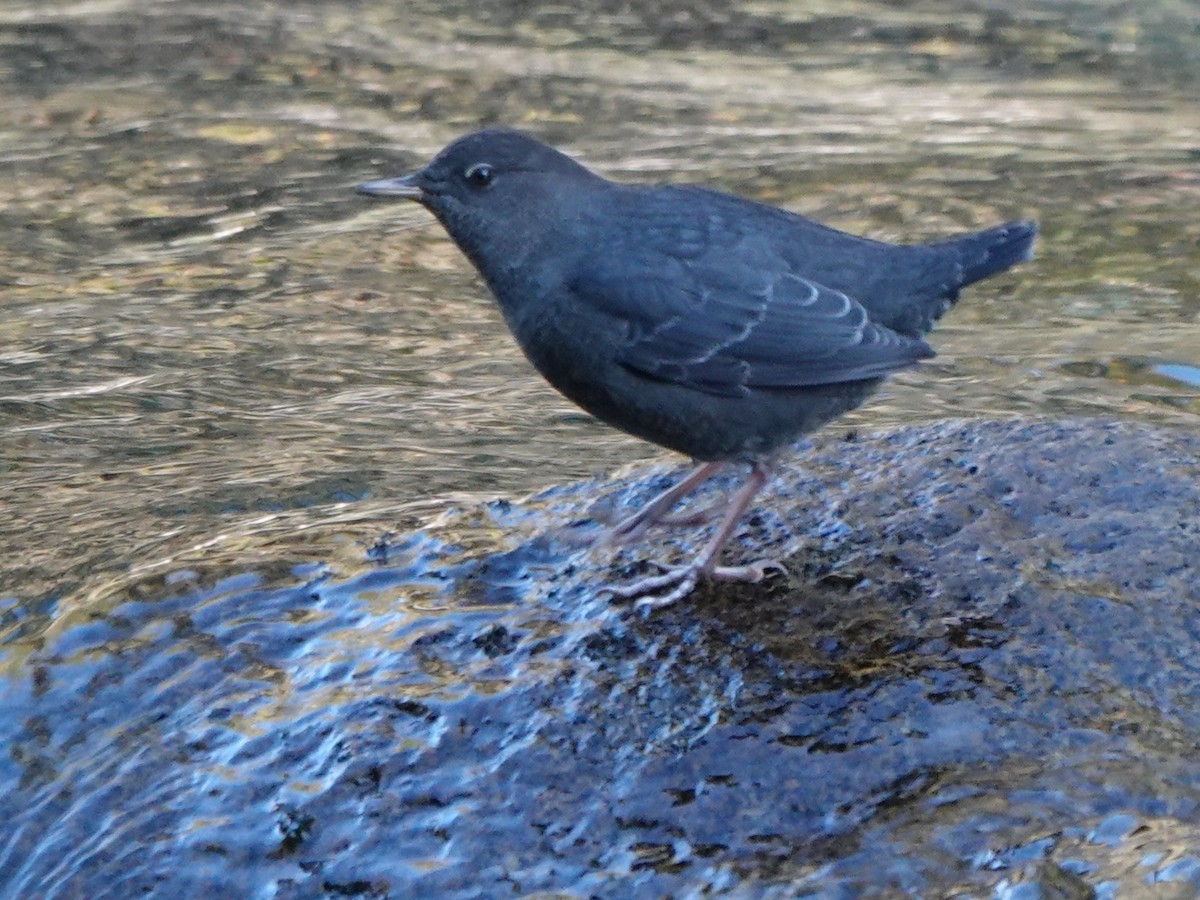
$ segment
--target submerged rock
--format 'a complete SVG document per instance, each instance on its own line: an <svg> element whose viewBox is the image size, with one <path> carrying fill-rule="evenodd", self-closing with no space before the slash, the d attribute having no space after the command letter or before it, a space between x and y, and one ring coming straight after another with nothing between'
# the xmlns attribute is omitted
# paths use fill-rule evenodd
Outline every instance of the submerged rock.
<svg viewBox="0 0 1200 900"><path fill-rule="evenodd" d="M958 421L856 437L825 434L780 476L744 529L745 553L787 552L791 573L757 585L710 586L672 607L645 615L597 596L600 584L639 572L639 559L701 536L677 532L611 560L569 538L602 493L620 508L659 488L665 473L553 490L527 501L451 511L424 530L378 542L359 573L309 572L307 579L235 577L201 589L181 580L140 586L138 597L48 633L42 649L12 675L2 736L10 750L0 769L0 888L14 896L187 895L236 896L488 896L560 891L576 896L744 895L848 897L877 895L1035 897L1125 896L1154 883L1155 896L1193 896L1200 888L1200 579L1200 434L1125 424Z"/></svg>

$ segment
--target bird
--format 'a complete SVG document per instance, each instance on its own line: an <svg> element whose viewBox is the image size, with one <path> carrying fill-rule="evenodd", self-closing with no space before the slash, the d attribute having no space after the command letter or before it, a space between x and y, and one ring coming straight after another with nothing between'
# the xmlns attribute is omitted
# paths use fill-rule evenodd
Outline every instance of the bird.
<svg viewBox="0 0 1200 900"><path fill-rule="evenodd" d="M482 277L525 356L553 387L602 422L695 460L696 469L605 533L603 544L633 544L652 527L706 521L705 516L671 516L677 504L729 464L750 469L701 549L681 564L654 563L656 573L603 590L644 607L664 607L689 595L702 580L758 582L783 563L772 559L722 566L720 554L789 445L863 403L888 376L936 355L922 338L956 301L961 288L1031 258L1037 223L1017 221L927 244L894 244L846 233L782 208L695 185L612 182L528 133L490 127L458 137L412 174L365 182L356 189L367 196L415 201L430 211Z"/></svg>

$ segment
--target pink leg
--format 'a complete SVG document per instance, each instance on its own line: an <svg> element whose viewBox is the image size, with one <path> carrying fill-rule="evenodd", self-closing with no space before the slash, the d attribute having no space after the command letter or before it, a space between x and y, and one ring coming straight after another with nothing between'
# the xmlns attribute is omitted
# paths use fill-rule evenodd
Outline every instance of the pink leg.
<svg viewBox="0 0 1200 900"><path fill-rule="evenodd" d="M716 560L751 502L770 477L770 466L764 461L754 461L749 477L730 500L722 521L710 539L692 561L686 565L669 567L660 575L646 577L624 587L604 589L615 597L627 599L637 598L637 605L641 607L655 607L668 605L691 593L701 576L721 580L757 582L771 569L786 570L777 560L762 560L739 566L717 566Z"/></svg>
<svg viewBox="0 0 1200 900"><path fill-rule="evenodd" d="M619 522L606 532L599 542L603 545L632 542L645 533L648 529L661 522L668 521L667 514L672 507L701 484L716 474L724 464L719 462L710 462L699 466L676 484L664 491L633 514ZM675 520L670 520L670 524L676 524Z"/></svg>

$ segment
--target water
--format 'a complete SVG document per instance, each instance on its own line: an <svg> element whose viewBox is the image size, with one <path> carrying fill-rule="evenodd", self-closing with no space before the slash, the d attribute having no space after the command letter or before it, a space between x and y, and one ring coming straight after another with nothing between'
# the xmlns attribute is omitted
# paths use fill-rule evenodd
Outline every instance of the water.
<svg viewBox="0 0 1200 900"><path fill-rule="evenodd" d="M1016 217L1037 217L1043 230L1035 263L971 289L930 339L940 356L843 421L859 430L966 415L1094 415L1195 428L1200 410L1200 220L1199 14L1194 2L1024 4L1017 12L955 2L749 3L730 9L676 2L648 7L503 3L225 4L113 2L0 5L0 276L4 303L0 326L0 665L17 695L30 687L28 662L46 645L137 598L166 597L179 577L202 593L251 571L258 584L292 583L311 565L352 578L381 534L416 529L450 504L521 494L663 456L586 418L544 385L520 357L468 265L423 211L368 202L352 193L354 183L411 169L459 133L496 121L531 129L616 179L696 181L798 210L839 227L891 240L930 239ZM491 551L509 540L501 528L456 536ZM140 638L123 632L92 651L103 656Z"/></svg>
<svg viewBox="0 0 1200 900"><path fill-rule="evenodd" d="M10 173L4 191L5 341L0 345L4 526L0 590L23 599L102 594L142 567L199 558L252 563L283 518L299 555L326 555L346 530L367 541L409 501L455 494L516 494L658 455L656 450L587 421L530 373L465 263L424 212L370 204L350 192L355 181L412 168L456 134L493 120L531 128L616 178L703 181L887 239L924 239L1028 214L1044 228L1036 264L971 291L933 339L941 357L847 421L877 426L968 411L978 415L1099 413L1192 423L1198 408L1194 385L1104 378L1122 358L1196 366L1198 134L1193 5L1157 3L1140 10L1050 3L1011 16L931 3L903 10L872 3L827 10L768 3L725 14L681 5L638 14L618 4L592 16L558 7L365 4L341 13L318 5L268 7L118 4L6 8L0 152Z"/></svg>

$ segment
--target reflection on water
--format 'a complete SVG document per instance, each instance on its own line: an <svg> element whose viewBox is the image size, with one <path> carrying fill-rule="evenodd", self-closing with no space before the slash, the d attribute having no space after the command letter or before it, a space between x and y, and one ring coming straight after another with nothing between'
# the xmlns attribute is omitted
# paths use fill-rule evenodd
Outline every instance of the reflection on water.
<svg viewBox="0 0 1200 900"><path fill-rule="evenodd" d="M390 521L389 505L456 492L516 493L656 455L657 450L593 424L545 387L521 360L466 263L422 211L367 206L348 189L357 180L410 168L460 131L496 119L532 128L616 177L703 181L889 239L925 239L1017 216L1036 215L1044 226L1037 264L971 291L933 339L941 357L846 420L866 427L972 411L979 414L1096 412L1193 423L1195 391L1079 378L1070 367L1126 356L1195 365L1200 135L1194 112L1195 53L1175 52L1196 17L1192 5L1163 2L1140 8L1046 4L1017 15L863 3L854 9L763 4L735 13L678 3L643 13L617 3L587 15L557 6L360 5L352 17L314 6L285 11L126 7L3 13L8 100L0 125L0 150L13 175L3 188L5 310L0 377L4 573L0 589L23 598L63 596L134 567L238 544L229 562L256 555L245 544L273 514L318 524L349 503L371 511L363 538Z"/></svg>

